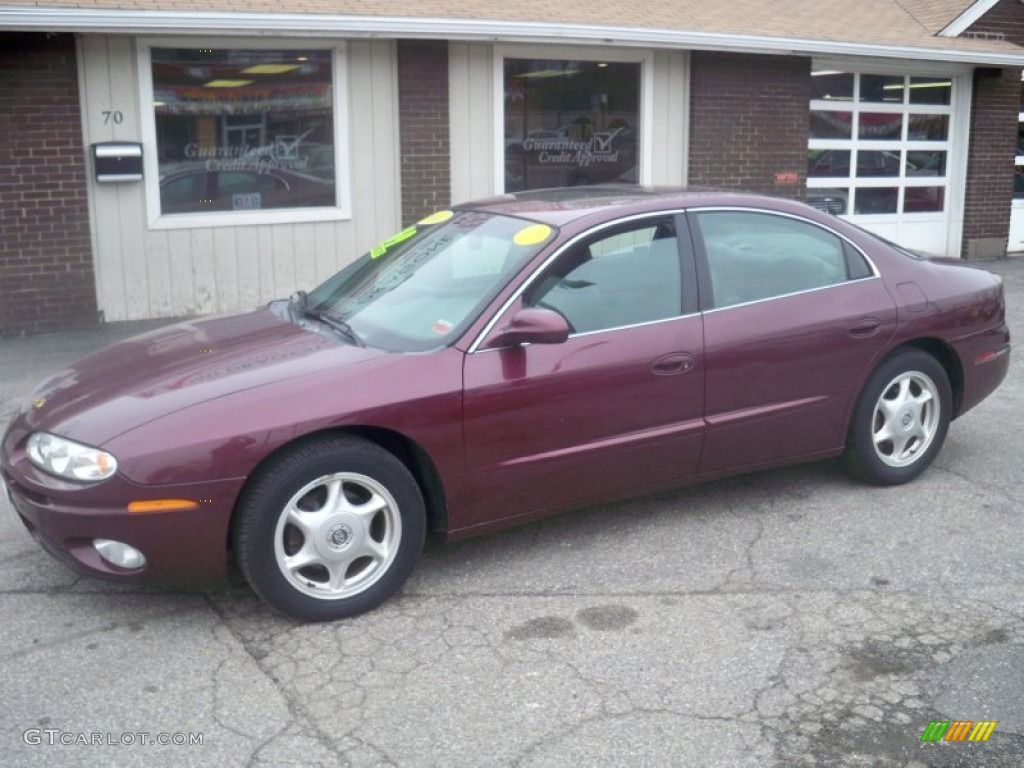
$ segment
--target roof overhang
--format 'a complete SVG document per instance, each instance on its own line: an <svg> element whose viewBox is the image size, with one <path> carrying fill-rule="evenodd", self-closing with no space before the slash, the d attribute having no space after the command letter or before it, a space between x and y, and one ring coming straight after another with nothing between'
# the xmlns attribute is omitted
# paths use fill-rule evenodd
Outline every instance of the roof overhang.
<svg viewBox="0 0 1024 768"><path fill-rule="evenodd" d="M951 23L941 30L938 34L947 37L957 37L966 31L997 5L1000 0L977 0L954 19Z"/></svg>
<svg viewBox="0 0 1024 768"><path fill-rule="evenodd" d="M745 35L656 28L595 25L559 25L537 22L431 17L353 16L318 14L144 10L135 9L54 8L0 5L0 30L151 35L234 35L254 37L324 37L445 40L531 43L589 44L806 56L853 56L934 61L970 65L1024 67L1024 52L977 49L943 38L944 46L897 46L863 42Z"/></svg>

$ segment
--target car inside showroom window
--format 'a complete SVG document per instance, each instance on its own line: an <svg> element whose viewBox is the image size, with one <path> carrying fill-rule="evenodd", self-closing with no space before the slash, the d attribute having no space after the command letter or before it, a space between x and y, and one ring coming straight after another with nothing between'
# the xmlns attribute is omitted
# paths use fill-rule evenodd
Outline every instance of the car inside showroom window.
<svg viewBox="0 0 1024 768"><path fill-rule="evenodd" d="M150 51L156 148L159 180L159 210L161 216L190 216L213 213L228 214L286 209L320 209L338 206L334 49L297 49L152 47Z"/></svg>

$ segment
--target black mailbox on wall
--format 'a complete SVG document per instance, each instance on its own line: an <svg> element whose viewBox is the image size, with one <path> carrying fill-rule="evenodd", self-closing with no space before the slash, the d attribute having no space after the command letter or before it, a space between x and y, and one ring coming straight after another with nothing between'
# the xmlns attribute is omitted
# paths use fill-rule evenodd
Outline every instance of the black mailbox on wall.
<svg viewBox="0 0 1024 768"><path fill-rule="evenodd" d="M95 177L98 182L113 182L138 181L143 179L142 144L131 142L102 142L93 144L94 164Z"/></svg>

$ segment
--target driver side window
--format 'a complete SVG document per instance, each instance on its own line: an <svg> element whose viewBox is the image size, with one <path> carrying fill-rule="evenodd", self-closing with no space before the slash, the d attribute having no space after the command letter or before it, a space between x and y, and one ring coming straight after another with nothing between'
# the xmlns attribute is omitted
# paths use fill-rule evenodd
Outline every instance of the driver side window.
<svg viewBox="0 0 1024 768"><path fill-rule="evenodd" d="M652 322L679 316L682 312L682 292L678 244L673 218L668 217L619 227L582 241L560 256L553 266L525 295L525 306L553 309L565 317L574 333L586 333Z"/></svg>

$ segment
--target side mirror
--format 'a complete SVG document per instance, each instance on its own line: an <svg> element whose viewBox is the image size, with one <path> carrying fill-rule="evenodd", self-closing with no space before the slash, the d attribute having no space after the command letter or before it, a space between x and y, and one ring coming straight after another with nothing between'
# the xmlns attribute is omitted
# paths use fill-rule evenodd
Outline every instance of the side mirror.
<svg viewBox="0 0 1024 768"><path fill-rule="evenodd" d="M536 308L524 308L515 313L507 325L499 329L487 342L486 348L494 348L525 344L558 344L567 341L570 331L568 321L560 314L550 309Z"/></svg>

